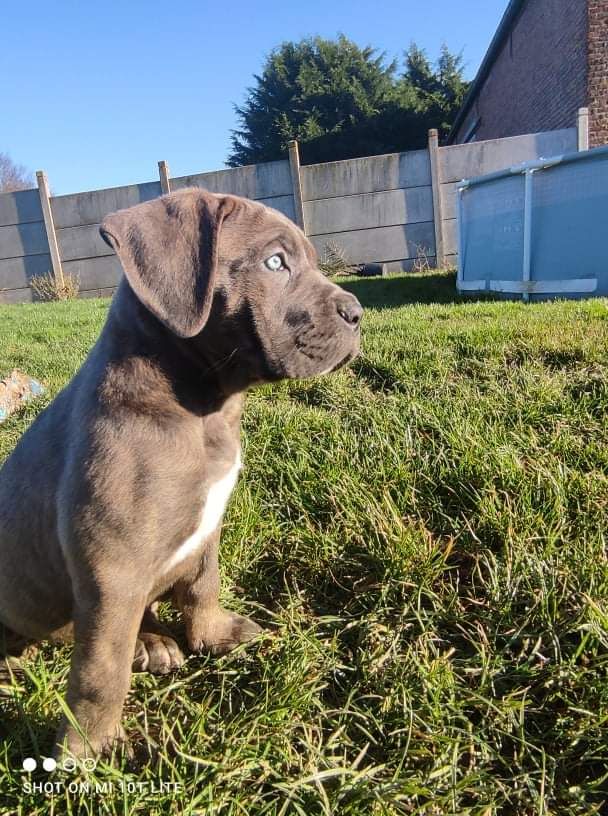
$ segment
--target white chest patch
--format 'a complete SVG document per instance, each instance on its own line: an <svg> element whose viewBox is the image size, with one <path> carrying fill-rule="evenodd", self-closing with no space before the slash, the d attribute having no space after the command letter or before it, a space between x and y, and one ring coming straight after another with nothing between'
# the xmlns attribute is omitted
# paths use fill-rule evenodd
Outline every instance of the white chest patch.
<svg viewBox="0 0 608 816"><path fill-rule="evenodd" d="M198 550L204 542L217 528L221 520L227 504L236 482L241 465L240 450L234 462L227 474L210 486L202 511L201 520L197 529L180 546L177 551L173 553L166 566L166 571L171 570L190 555Z"/></svg>

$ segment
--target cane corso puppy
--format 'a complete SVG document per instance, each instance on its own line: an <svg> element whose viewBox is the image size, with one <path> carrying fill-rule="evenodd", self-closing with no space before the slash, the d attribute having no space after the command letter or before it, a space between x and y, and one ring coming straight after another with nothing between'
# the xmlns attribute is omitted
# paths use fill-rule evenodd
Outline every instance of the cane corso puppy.
<svg viewBox="0 0 608 816"><path fill-rule="evenodd" d="M315 251L300 229L278 212L243 198L189 188L107 216L100 233L117 254L124 271L100 337L75 377L28 429L0 471L0 636L6 656L39 639L75 639L66 700L79 729L64 718L58 733L56 753L80 756L109 749L122 735L120 720L132 669L164 673L179 667L184 659L180 649L155 617L154 601L168 595L182 612L188 649L221 654L254 637L261 629L256 623L219 606L218 545L223 514L241 466L239 430L245 390L256 384L331 373L358 354L361 306L355 297L327 280L318 269Z"/></svg>

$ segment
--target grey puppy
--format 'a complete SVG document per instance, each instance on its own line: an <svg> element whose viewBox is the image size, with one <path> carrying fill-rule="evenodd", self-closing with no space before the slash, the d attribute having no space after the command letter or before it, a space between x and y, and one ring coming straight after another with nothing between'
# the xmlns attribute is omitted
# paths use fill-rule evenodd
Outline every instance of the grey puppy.
<svg viewBox="0 0 608 816"><path fill-rule="evenodd" d="M325 279L318 269L314 249L302 232L280 213L246 199L191 189L172 194L107 216L100 234L116 252L126 273L114 297L103 332L78 373L26 432L0 471L0 649L14 655L33 641L71 638L75 641L66 701L80 728L64 719L58 731L56 752L79 756L106 750L123 737L120 720L132 669L164 673L180 666L184 655L154 615L154 601L168 594L183 614L188 648L221 654L254 637L261 629L256 623L219 606L218 546L222 516L240 467L240 421L245 390L252 385L293 377L304 378L333 371L357 355L362 308L355 297Z"/></svg>

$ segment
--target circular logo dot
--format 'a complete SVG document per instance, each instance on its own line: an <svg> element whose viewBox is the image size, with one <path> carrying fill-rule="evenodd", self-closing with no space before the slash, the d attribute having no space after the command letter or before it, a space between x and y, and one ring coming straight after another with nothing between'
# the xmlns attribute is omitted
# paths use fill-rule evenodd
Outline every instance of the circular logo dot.
<svg viewBox="0 0 608 816"><path fill-rule="evenodd" d="M48 757L44 759L42 764L45 771L50 772L54 771L56 769L57 765L56 761L52 757Z"/></svg>
<svg viewBox="0 0 608 816"><path fill-rule="evenodd" d="M37 763L35 759L31 757L26 757L22 763L23 770L30 772L34 771L37 767Z"/></svg>
<svg viewBox="0 0 608 816"><path fill-rule="evenodd" d="M85 770L90 772L95 770L96 766L96 760L90 757L82 760L82 765Z"/></svg>
<svg viewBox="0 0 608 816"><path fill-rule="evenodd" d="M76 762L73 758L69 757L64 759L62 764L63 770L70 772L75 771L76 767Z"/></svg>

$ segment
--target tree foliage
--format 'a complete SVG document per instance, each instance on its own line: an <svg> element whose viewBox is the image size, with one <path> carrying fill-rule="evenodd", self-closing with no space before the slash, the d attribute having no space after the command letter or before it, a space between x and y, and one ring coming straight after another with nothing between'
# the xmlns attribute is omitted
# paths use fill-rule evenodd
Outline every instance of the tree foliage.
<svg viewBox="0 0 608 816"><path fill-rule="evenodd" d="M23 166L15 163L7 153L0 152L0 193L16 191L35 187L34 179L30 171Z"/></svg>
<svg viewBox="0 0 608 816"><path fill-rule="evenodd" d="M335 160L423 147L426 142L428 129L436 126L442 136L447 134L466 91L461 55L451 54L445 45L435 66L431 64L425 52L413 44L405 54L403 70L399 73L396 61L386 62L385 55L370 47L361 48L342 35L336 40L326 40L319 37L283 44L267 57L261 74L255 77L244 104L236 109L241 126L232 133L232 152L227 160L230 167L284 158L289 140L299 140L303 163Z"/></svg>

